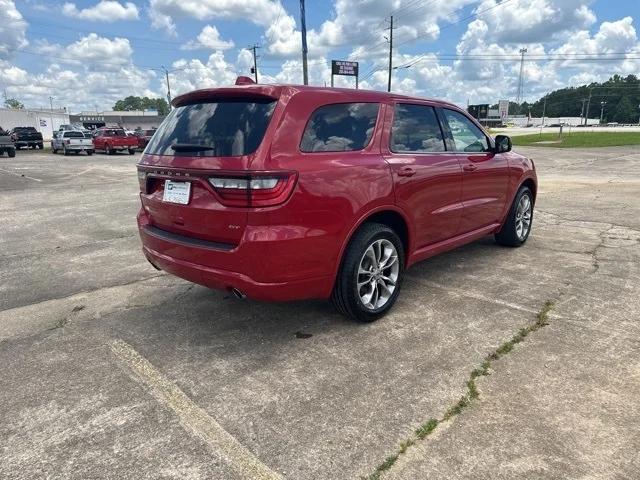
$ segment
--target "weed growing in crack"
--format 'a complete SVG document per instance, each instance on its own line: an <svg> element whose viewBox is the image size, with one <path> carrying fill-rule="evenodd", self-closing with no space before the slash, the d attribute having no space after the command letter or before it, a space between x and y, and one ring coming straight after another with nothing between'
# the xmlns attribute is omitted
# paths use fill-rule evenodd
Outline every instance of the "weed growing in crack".
<svg viewBox="0 0 640 480"><path fill-rule="evenodd" d="M393 466L402 454L419 440L423 440L437 428L439 424L458 415L474 401L480 397L476 382L477 378L489 375L493 362L512 351L515 346L525 340L528 335L549 324L548 320L549 314L554 306L554 301L547 300L537 314L535 322L528 326L521 329L509 340L505 342L486 356L485 360L477 367L472 370L466 383L467 391L457 402L446 411L441 420L430 419L415 430L415 437L402 441L397 451L386 458L384 462L377 466L375 471L367 477L363 477L363 480L379 480L382 474Z"/></svg>
<svg viewBox="0 0 640 480"><path fill-rule="evenodd" d="M419 439L424 439L428 435L434 430L436 429L438 424L438 420L434 419L430 419L425 423L415 430L416 437ZM402 449L402 443L401 445L401 451ZM410 442L413 444L413 441ZM405 443L407 442L402 442Z"/></svg>

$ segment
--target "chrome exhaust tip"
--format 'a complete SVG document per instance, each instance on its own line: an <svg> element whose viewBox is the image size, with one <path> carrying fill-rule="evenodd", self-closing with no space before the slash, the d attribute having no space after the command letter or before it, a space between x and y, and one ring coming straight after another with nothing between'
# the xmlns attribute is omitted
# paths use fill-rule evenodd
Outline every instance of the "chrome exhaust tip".
<svg viewBox="0 0 640 480"><path fill-rule="evenodd" d="M148 261L156 270L161 271L162 269L158 266L148 257L146 257Z"/></svg>
<svg viewBox="0 0 640 480"><path fill-rule="evenodd" d="M243 299L246 298L246 295L239 290L235 288L231 288L231 292L235 297L239 299Z"/></svg>

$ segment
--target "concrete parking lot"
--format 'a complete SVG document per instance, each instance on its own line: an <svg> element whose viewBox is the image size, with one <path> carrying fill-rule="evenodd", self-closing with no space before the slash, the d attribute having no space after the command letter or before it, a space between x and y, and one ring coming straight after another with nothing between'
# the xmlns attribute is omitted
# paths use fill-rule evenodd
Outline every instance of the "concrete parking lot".
<svg viewBox="0 0 640 480"><path fill-rule="evenodd" d="M47 153L21 151L16 158L0 157L0 478L344 479L367 477L428 419L441 419L466 391L470 372L514 334L533 323L546 302L554 302L545 325L492 363L488 375L477 378L478 398L403 452L382 478L479 479L615 479L637 478L640 470L640 321L640 153L635 146L587 150L519 149L535 160L541 182L531 238L522 249L500 248L489 238L425 262L410 270L399 301L390 315L369 326L346 321L323 301L271 304L239 300L155 271L141 255L134 219L138 206L135 155L58 157Z"/></svg>

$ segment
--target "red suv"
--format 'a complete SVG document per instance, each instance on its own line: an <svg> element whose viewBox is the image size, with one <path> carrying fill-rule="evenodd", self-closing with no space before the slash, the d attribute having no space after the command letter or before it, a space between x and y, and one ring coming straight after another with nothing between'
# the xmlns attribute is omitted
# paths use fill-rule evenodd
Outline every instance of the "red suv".
<svg viewBox="0 0 640 480"><path fill-rule="evenodd" d="M494 141L467 113L450 103L372 91L280 85L242 84L236 86L195 91L173 99L174 108L150 141L138 166L142 205L137 219L145 255L154 267L210 288L227 290L239 297L278 301L330 297L340 312L362 321L373 321L387 312L397 299L404 272L412 264L493 233L499 245L521 246L530 234L537 183L533 161L511 151L510 137L498 135Z"/></svg>

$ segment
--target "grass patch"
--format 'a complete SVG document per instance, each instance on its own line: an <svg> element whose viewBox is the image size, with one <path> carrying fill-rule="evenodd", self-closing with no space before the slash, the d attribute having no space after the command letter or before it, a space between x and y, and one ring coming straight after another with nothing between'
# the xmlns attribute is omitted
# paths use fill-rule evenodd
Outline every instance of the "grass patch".
<svg viewBox="0 0 640 480"><path fill-rule="evenodd" d="M569 133L566 129L561 138L557 133L545 133L539 134L517 135L511 137L514 146L534 146L564 148L585 148L614 146L635 145L640 145L640 132L577 132L574 130ZM539 143L541 142L554 142L552 143Z"/></svg>
<svg viewBox="0 0 640 480"><path fill-rule="evenodd" d="M438 424L438 420L434 419L430 419L425 423L415 430L416 437L419 439L424 439L428 435L434 430L436 429ZM401 445L401 449L402 451L402 443ZM403 442L403 444L406 443L408 442ZM410 442L413 444L413 441Z"/></svg>
<svg viewBox="0 0 640 480"><path fill-rule="evenodd" d="M534 332L547 325L549 314L555 303L547 300L535 317L535 322L521 329L509 340L502 344L492 352L488 354L482 363L471 371L466 382L467 391L460 399L445 412L441 420L432 418L417 428L414 432L414 436L401 442L396 452L389 456L367 477L363 477L363 480L379 480L384 472L388 470L395 464L399 457L418 441L422 440L432 433L441 423L458 415L474 401L481 396L476 383L477 378L489 375L493 362L512 351L515 345L523 341L530 333Z"/></svg>

